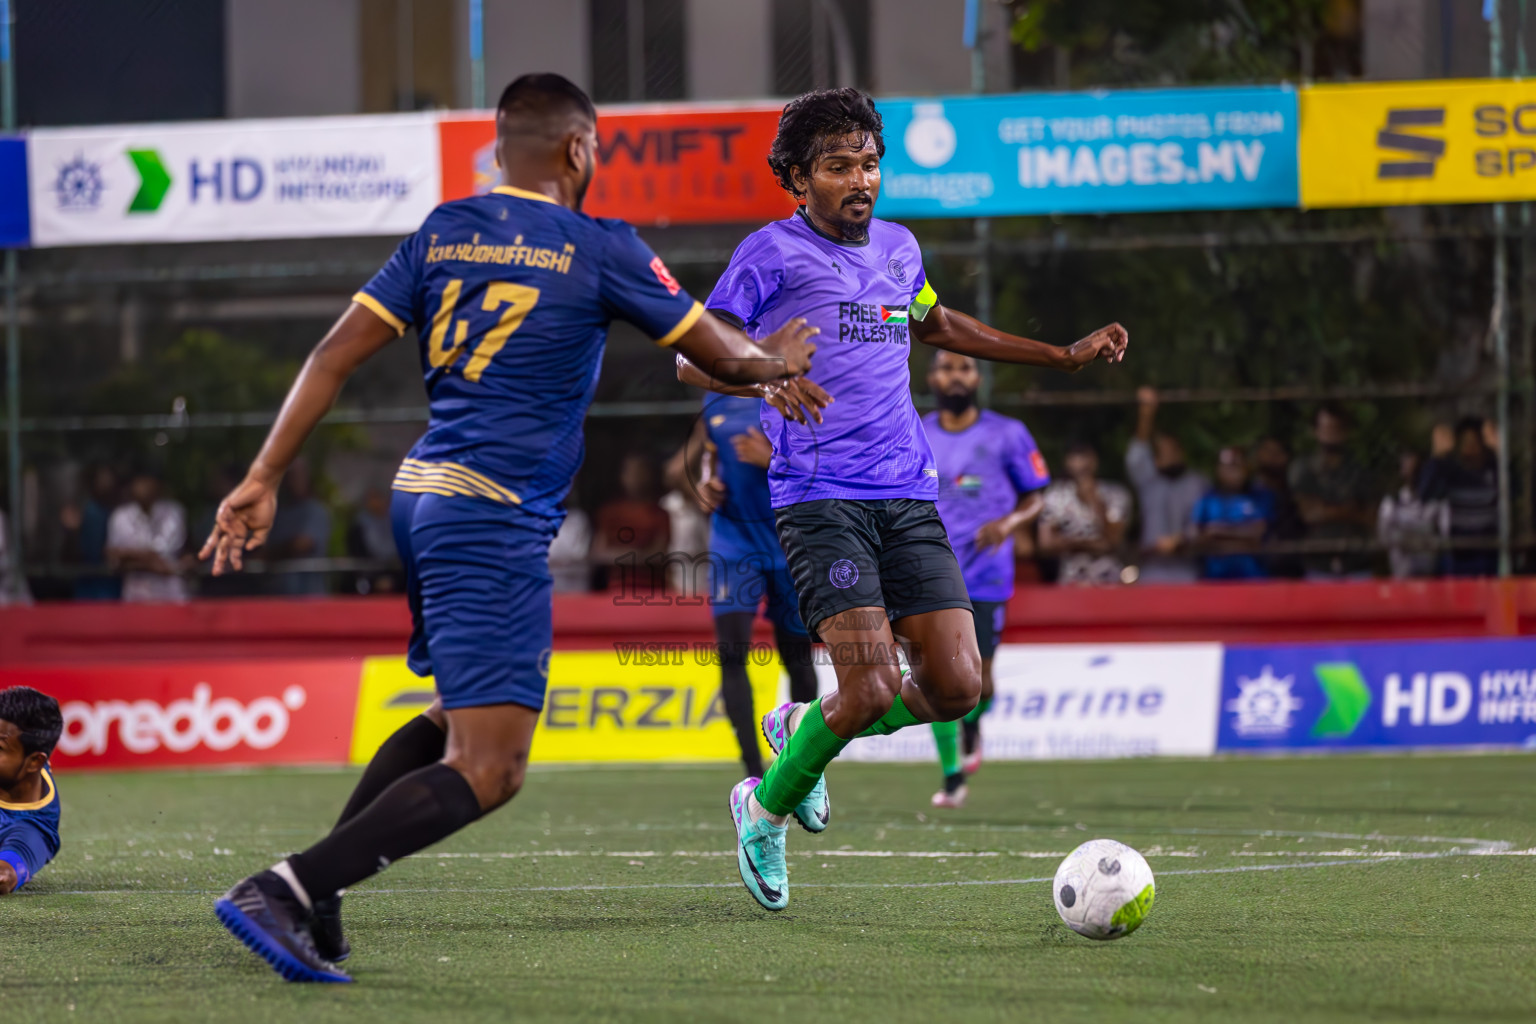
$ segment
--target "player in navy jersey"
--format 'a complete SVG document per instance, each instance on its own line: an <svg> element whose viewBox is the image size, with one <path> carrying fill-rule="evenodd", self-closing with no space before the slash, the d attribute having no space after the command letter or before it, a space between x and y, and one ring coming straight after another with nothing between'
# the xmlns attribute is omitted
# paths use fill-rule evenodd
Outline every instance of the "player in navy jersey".
<svg viewBox="0 0 1536 1024"><path fill-rule="evenodd" d="M60 847L60 798L47 762L62 733L63 721L57 700L28 687L13 687L0 691L0 896L19 890L58 854Z"/></svg>
<svg viewBox="0 0 1536 1024"><path fill-rule="evenodd" d="M764 415L763 426L775 449L768 477L779 537L793 575L806 624L827 643L838 677L838 691L808 704L787 704L769 713L763 729L780 755L762 779L748 778L733 789L729 803L738 834L738 866L746 888L766 909L784 909L789 897L784 845L788 815L804 818L807 800L824 789L823 770L856 735L889 733L911 724L957 720L975 707L981 690L980 659L966 587L935 506L939 474L910 395L910 339L974 357L1074 371L1098 359L1123 359L1128 334L1114 323L1064 348L1007 334L943 306L925 275L917 242L905 227L873 218L884 148L881 118L868 96L852 88L806 94L785 106L768 160L783 187L803 204L794 215L756 231L740 245L705 306L734 319L756 337L779 328L794 312L821 328L816 366L807 378L833 397L819 424ZM718 390L705 369L682 369L688 382ZM901 672L896 637L907 646L912 673Z"/></svg>
<svg viewBox="0 0 1536 1024"><path fill-rule="evenodd" d="M976 406L981 374L973 357L936 349L926 378L939 407L922 421L936 461L939 485L938 510L957 558L971 603L981 665L981 692L977 705L959 721L932 723L945 783L932 799L934 807L962 807L967 795L966 779L980 767L980 718L991 704L994 690L993 659L1004 626L1007 601L1012 597L1014 578L1014 537L1016 532L1039 515L1043 502L1039 492L1051 482L1046 463L1025 424Z"/></svg>
<svg viewBox="0 0 1536 1024"><path fill-rule="evenodd" d="M760 399L707 393L701 414L687 442L681 467L688 477L673 484L693 491L711 514L708 587L720 658L724 707L737 737L748 775L761 775L763 766L757 736L758 724L747 667L753 628L760 606L765 609L788 680L791 699L804 702L815 699L817 687L811 643L800 617L794 584L776 534L766 472L772 450L760 429ZM814 817L804 826L816 832L825 826L820 818Z"/></svg>
<svg viewBox="0 0 1536 1024"><path fill-rule="evenodd" d="M583 417L594 393L608 325L625 319L666 345L744 385L804 373L815 329L798 319L758 343L703 311L626 223L583 216L580 206L595 169L596 115L587 94L557 74L519 77L503 93L497 111L497 158L504 183L489 194L441 204L364 288L306 362L246 479L223 501L204 551L218 573L241 567L243 552L262 544L271 527L280 479L353 370L413 325L417 332L431 420L396 476L391 512L414 622L408 662L416 673L435 676L438 701L380 747L329 837L238 884L215 904L220 922L289 981L350 981L334 962L350 953L340 929L339 893L399 859L439 841L511 799L520 787L545 693L552 643L549 545L563 517L562 503L583 455Z"/></svg>

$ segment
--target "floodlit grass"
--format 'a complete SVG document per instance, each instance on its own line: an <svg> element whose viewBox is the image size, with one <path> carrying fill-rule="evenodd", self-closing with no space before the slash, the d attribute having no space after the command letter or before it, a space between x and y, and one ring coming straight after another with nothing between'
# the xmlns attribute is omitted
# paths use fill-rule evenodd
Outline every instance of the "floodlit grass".
<svg viewBox="0 0 1536 1024"><path fill-rule="evenodd" d="M513 805L359 888L345 903L355 986L287 985L217 926L210 904L232 882L309 843L327 827L356 777L350 773L62 775L65 851L22 895L0 900L0 1019L7 1021L546 1021L1058 1021L1536 1020L1536 859L1519 854L1536 846L1536 759L1526 756L984 765L964 811L936 813L927 806L938 770L925 766L836 765L830 776L834 824L821 838L790 830L791 907L780 915L762 912L738 884L726 798L735 777L726 767L537 771ZM1092 944L1058 924L1046 880L1073 845L1103 835L1142 849L1159 878L1148 924L1124 941Z"/></svg>

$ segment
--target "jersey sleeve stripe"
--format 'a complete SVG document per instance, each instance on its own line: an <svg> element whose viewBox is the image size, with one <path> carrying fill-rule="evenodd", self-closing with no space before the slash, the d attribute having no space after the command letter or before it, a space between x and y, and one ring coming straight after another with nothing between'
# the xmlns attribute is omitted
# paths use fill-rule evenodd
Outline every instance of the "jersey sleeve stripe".
<svg viewBox="0 0 1536 1024"><path fill-rule="evenodd" d="M664 336L655 340L658 345L664 347L672 345L696 323L705 312L702 302L695 301L689 312Z"/></svg>
<svg viewBox="0 0 1536 1024"><path fill-rule="evenodd" d="M378 300L364 291L359 291L352 297L352 301L367 308L378 316L395 329L398 335L403 335L407 329L407 325L403 320L388 309Z"/></svg>

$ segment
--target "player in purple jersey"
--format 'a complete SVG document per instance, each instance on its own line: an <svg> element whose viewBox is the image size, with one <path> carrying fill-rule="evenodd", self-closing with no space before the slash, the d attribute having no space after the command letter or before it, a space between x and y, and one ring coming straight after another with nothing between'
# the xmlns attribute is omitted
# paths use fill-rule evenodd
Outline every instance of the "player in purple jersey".
<svg viewBox="0 0 1536 1024"><path fill-rule="evenodd" d="M386 741L367 768L334 829L321 841L238 883L214 905L221 924L290 981L350 981L333 963L350 952L340 932L340 892L468 825L511 799L520 790L547 684L553 631L548 548L565 513L562 503L582 458L582 421L593 396L609 324L619 318L740 385L798 375L808 369L815 329L796 317L759 344L703 310L626 223L587 217L579 211L596 166L596 113L587 94L559 75L535 74L514 80L498 103L496 157L504 182L490 193L440 205L364 288L306 361L246 479L222 501L202 556L214 558L214 574L241 567L244 552L260 545L271 530L281 478L355 369L414 325L430 408L429 424L395 479L391 516L405 567L414 627L408 662L417 675L433 675L438 700Z"/></svg>
<svg viewBox="0 0 1536 1024"><path fill-rule="evenodd" d="M981 373L973 357L936 349L926 378L939 408L922 419L939 471L938 509L958 561L971 603L981 663L981 694L977 705L958 722L934 722L932 727L944 777L944 787L931 798L935 807L959 808L965 803L968 777L980 767L980 719L991 703L994 690L992 667L1014 581L1014 534L1040 514L1043 502L1039 492L1051 482L1045 461L1024 423L976 406ZM958 734L963 734L963 765Z"/></svg>
<svg viewBox="0 0 1536 1024"><path fill-rule="evenodd" d="M768 910L784 909L789 898L784 846L788 816L829 815L823 770L855 736L889 733L909 725L960 719L977 704L981 688L980 655L964 581L937 511L938 470L910 395L910 339L969 356L1074 371L1096 360L1122 360L1129 337L1114 323L1064 348L1004 333L941 305L923 270L919 246L906 227L872 218L880 187L881 118L869 96L850 88L806 94L785 106L768 160L783 187L803 204L793 216L760 229L742 242L705 306L758 336L778 328L795 311L819 327L817 363L806 379L833 396L818 424L763 414L763 427L774 447L768 478L778 534L798 592L804 623L827 643L836 671L838 690L808 704L786 704L765 716L764 731L779 757L761 780L749 777L732 790L730 808L738 834L738 868L749 892ZM717 390L723 386L701 370L680 366L683 380ZM905 646L912 673L901 671L897 639Z"/></svg>

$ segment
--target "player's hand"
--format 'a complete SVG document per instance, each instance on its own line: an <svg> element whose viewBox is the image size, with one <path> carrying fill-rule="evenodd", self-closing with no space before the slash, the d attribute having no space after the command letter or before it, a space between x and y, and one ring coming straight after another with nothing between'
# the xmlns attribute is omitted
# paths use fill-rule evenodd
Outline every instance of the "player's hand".
<svg viewBox="0 0 1536 1024"><path fill-rule="evenodd" d="M765 351L784 360L784 376L791 377L803 376L810 369L812 356L817 348L809 339L820 333L820 328L810 325L806 318L797 318L792 319L757 344Z"/></svg>
<svg viewBox="0 0 1536 1024"><path fill-rule="evenodd" d="M990 551L999 547L1005 542L1014 531L1014 525L1012 516L1004 516L984 524L976 531L975 538L977 548L982 551Z"/></svg>
<svg viewBox="0 0 1536 1024"><path fill-rule="evenodd" d="M763 398L787 419L805 425L812 419L818 424L823 423L821 410L835 400L817 384L807 378L799 377L764 385Z"/></svg>
<svg viewBox="0 0 1536 1024"><path fill-rule="evenodd" d="M719 477L711 477L700 484L695 492L698 506L706 514L712 513L722 505L726 496L726 488L724 483Z"/></svg>
<svg viewBox="0 0 1536 1024"><path fill-rule="evenodd" d="M731 440L737 456L744 463L765 469L769 467L773 453L771 444L762 432L751 427L747 432L733 436Z"/></svg>
<svg viewBox="0 0 1536 1024"><path fill-rule="evenodd" d="M1119 323L1113 323L1096 331L1068 347L1066 353L1067 369L1072 372L1100 359L1113 363L1122 362L1128 343L1128 332Z"/></svg>
<svg viewBox="0 0 1536 1024"><path fill-rule="evenodd" d="M271 529L277 504L277 484L248 477L219 504L213 529L199 553L199 559L213 558L213 573L216 577L227 571L239 571L243 566L244 552L255 549L263 543Z"/></svg>

